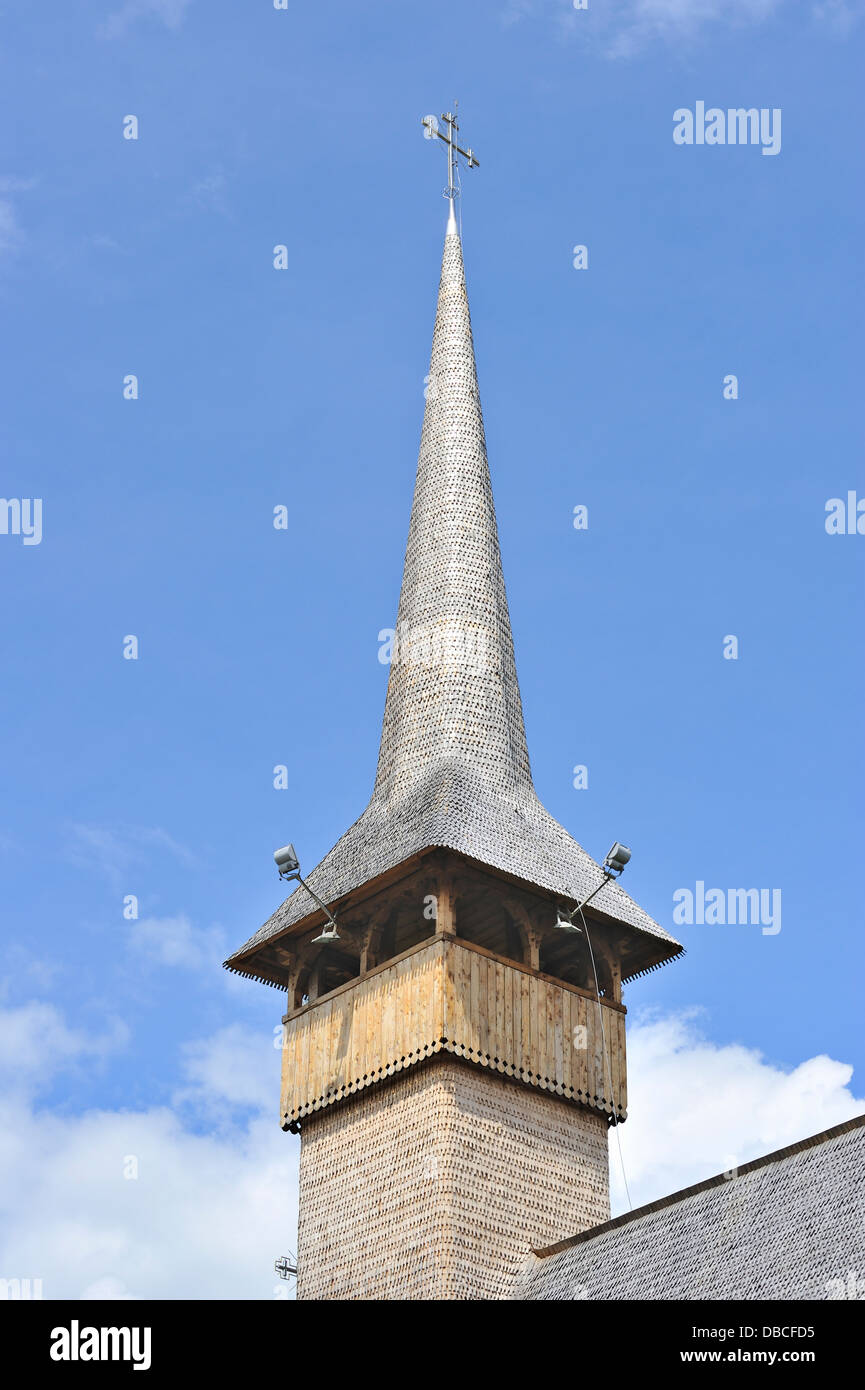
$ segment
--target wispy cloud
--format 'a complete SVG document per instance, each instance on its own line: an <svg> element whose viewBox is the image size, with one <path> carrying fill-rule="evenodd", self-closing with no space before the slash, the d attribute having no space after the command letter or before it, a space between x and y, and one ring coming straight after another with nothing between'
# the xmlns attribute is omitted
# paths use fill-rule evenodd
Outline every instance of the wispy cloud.
<svg viewBox="0 0 865 1390"><path fill-rule="evenodd" d="M72 824L68 831L65 850L68 860L80 867L97 871L116 888L131 891L129 884L130 875L159 853L167 853L188 867L194 867L198 862L193 854L161 828L131 827L108 828L83 824Z"/></svg>
<svg viewBox="0 0 865 1390"><path fill-rule="evenodd" d="M216 212L224 216L228 212L227 195L228 183L225 175L221 170L217 170L196 181L192 186L187 196L187 201L199 209Z"/></svg>
<svg viewBox="0 0 865 1390"><path fill-rule="evenodd" d="M177 30L182 23L191 0L126 0L120 8L109 15L97 31L99 37L110 39L124 36L132 26L143 20L155 21L163 24L170 30Z"/></svg>
<svg viewBox="0 0 865 1390"><path fill-rule="evenodd" d="M825 24L834 32L842 37L846 36L861 20L865 11L865 0L822 0L814 6L813 12L815 19Z"/></svg>
<svg viewBox="0 0 865 1390"><path fill-rule="evenodd" d="M793 9L787 0L616 0L615 4L601 5L591 0L588 9L575 10L571 0L509 0L502 14L505 24L515 24L532 17L544 18L558 24L563 35L592 45L611 58L629 58L656 44L685 46L725 29L746 29L765 24L777 14ZM864 0L816 0L811 11L812 17L841 35L848 32L862 15Z"/></svg>
<svg viewBox="0 0 865 1390"><path fill-rule="evenodd" d="M107 234L101 233L95 233L90 238L90 244L95 248L99 250L107 250L113 252L119 252L125 250L114 238Z"/></svg>
<svg viewBox="0 0 865 1390"><path fill-rule="evenodd" d="M60 1011L46 1002L34 1001L17 1007L0 1010L0 1090L30 1093L47 1085L59 1071L73 1069L80 1063L103 1059L126 1044L129 1034L128 1026L121 1019L111 1019L107 1033L95 1036L68 1027Z"/></svg>
<svg viewBox="0 0 865 1390"><path fill-rule="evenodd" d="M626 57L653 42L678 43L692 41L699 33L718 27L740 27L762 24L784 5L784 0L628 0L616 7L617 15L615 27L609 36L609 55Z"/></svg>
<svg viewBox="0 0 865 1390"><path fill-rule="evenodd" d="M274 1047L274 1037L263 1028L256 1029L236 1024L225 1027L208 1038L184 1044L181 1052L186 1083L174 1092L173 1104L189 1106L200 1115L224 1117L227 1106L232 1111L259 1110L264 1114L272 1113L276 1097L274 1055L281 1057L280 1049Z"/></svg>
<svg viewBox="0 0 865 1390"><path fill-rule="evenodd" d="M29 191L36 186L37 181L34 177L27 178L5 177L0 177L0 194L5 194L13 192Z"/></svg>
<svg viewBox="0 0 865 1390"><path fill-rule="evenodd" d="M130 923L129 938L131 948L144 959L156 965L197 970L211 970L216 972L225 954L226 944L223 932L218 928L197 928L186 916L181 914L173 917L141 919Z"/></svg>
<svg viewBox="0 0 865 1390"><path fill-rule="evenodd" d="M29 947L17 942L9 941L2 953L2 965L4 973L0 978L0 1001L11 996L13 979L19 991L23 983L28 982L42 994L53 991L67 968L53 956L45 957L35 954Z"/></svg>

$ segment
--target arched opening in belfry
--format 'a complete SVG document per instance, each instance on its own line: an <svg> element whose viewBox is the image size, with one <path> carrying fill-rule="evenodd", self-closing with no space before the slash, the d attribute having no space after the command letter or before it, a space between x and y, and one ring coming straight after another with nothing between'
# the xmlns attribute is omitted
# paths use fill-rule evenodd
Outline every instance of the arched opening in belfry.
<svg viewBox="0 0 865 1390"><path fill-rule="evenodd" d="M457 940L463 940L479 946L501 957L521 964L527 962L527 951L525 939L512 913L508 911L507 901L500 884L477 876L460 878L455 889L455 907L454 916Z"/></svg>
<svg viewBox="0 0 865 1390"><path fill-rule="evenodd" d="M545 934L540 943L539 952L539 968L542 973L585 990L593 989L592 969L585 938L554 929L552 934Z"/></svg>
<svg viewBox="0 0 865 1390"><path fill-rule="evenodd" d="M376 964L383 964L435 935L436 931L435 895L432 886L421 881L402 893L381 931L375 956Z"/></svg>
<svg viewBox="0 0 865 1390"><path fill-rule="evenodd" d="M594 994L597 988L602 997L617 997L611 966L611 942L608 928L600 921L587 914L575 920L581 931L574 933L555 928L545 931L540 941L539 966L541 972ZM623 950L617 941L613 946L613 957L619 959ZM621 997L619 973L618 997Z"/></svg>
<svg viewBox="0 0 865 1390"><path fill-rule="evenodd" d="M304 952L305 959L298 973L293 1000L289 1001L290 1007L299 1008L311 1002L358 977L360 973L360 951L356 940L343 936L338 942L317 946L310 942Z"/></svg>

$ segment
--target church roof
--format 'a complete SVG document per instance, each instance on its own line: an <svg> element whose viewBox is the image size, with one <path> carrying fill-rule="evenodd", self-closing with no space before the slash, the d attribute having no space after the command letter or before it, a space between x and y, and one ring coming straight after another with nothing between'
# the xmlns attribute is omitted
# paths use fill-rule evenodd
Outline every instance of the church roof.
<svg viewBox="0 0 865 1390"><path fill-rule="evenodd" d="M582 900L603 880L599 865L542 806L532 784L487 456L460 239L452 215L446 233L422 437L375 783L369 806L307 878L314 891L333 907L346 895L433 847L451 850L570 903ZM638 937L626 979L681 953L681 946L613 881L596 904L605 916L631 928ZM316 913L311 899L299 886L251 939L225 963L233 970L267 979L269 972L254 959L262 947Z"/></svg>
<svg viewBox="0 0 865 1390"><path fill-rule="evenodd" d="M863 1115L530 1255L510 1297L522 1300L819 1300L861 1296L865 1269L865 1119Z"/></svg>

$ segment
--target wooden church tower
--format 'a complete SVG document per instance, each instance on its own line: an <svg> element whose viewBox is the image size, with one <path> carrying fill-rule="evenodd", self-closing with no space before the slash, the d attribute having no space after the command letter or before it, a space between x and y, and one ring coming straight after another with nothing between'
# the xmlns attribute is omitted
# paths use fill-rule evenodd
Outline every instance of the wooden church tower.
<svg viewBox="0 0 865 1390"><path fill-rule="evenodd" d="M307 879L337 919L338 939L317 942L328 919L301 885L226 964L229 969L287 990L281 1124L301 1134L297 1296L303 1299L487 1299L505 1297L525 1253L609 1218L607 1127L626 1116L625 1017L621 984L677 956L682 948L611 879L586 909L581 933L556 928L558 909L570 911L604 881L602 870L540 804L531 779L486 450L460 239L450 202L422 436L376 778L369 806ZM452 188L455 121L448 134Z"/></svg>

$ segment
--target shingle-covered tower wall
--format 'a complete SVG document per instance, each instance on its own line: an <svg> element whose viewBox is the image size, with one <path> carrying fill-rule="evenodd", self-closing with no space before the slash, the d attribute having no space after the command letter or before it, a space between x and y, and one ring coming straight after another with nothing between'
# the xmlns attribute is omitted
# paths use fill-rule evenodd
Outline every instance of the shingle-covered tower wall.
<svg viewBox="0 0 865 1390"><path fill-rule="evenodd" d="M506 1299L529 1250L603 1222L609 1218L607 1127L604 1117L452 1058L436 1058L304 1121L301 1148L297 1294L304 1299L429 1300Z"/></svg>

